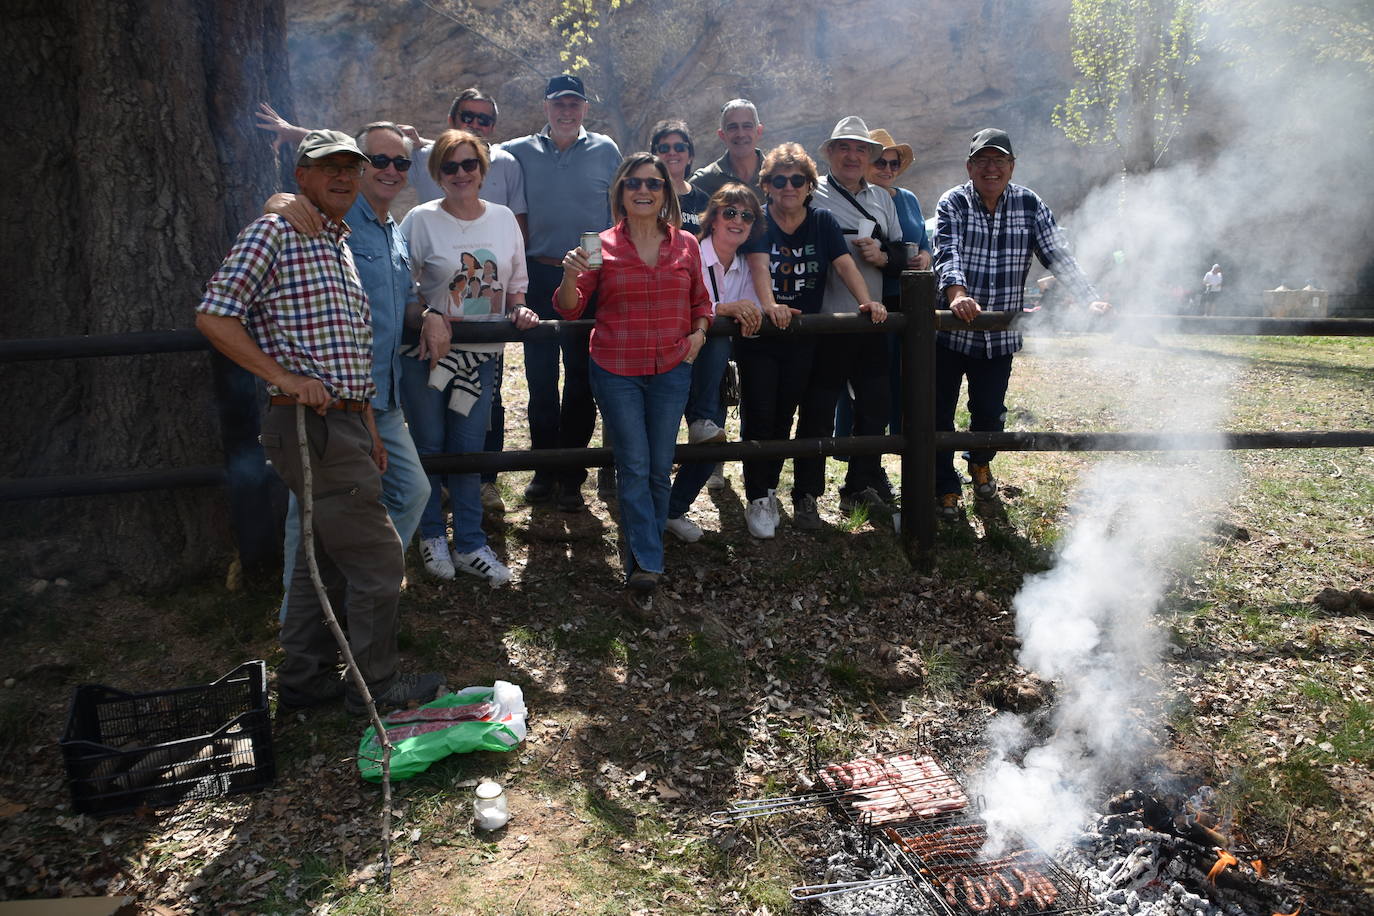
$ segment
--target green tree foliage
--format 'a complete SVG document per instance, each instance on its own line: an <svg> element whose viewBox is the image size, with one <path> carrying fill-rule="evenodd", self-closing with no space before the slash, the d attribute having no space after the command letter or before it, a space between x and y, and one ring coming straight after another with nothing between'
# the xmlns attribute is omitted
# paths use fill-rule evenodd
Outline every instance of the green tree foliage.
<svg viewBox="0 0 1374 916"><path fill-rule="evenodd" d="M1271 70L1293 68L1304 69L1315 63L1338 70L1363 81L1374 81L1374 4L1366 0L1320 0L1316 2L1291 2L1276 0L1207 0L1207 11L1227 24L1224 49L1242 63Z"/></svg>
<svg viewBox="0 0 1374 916"><path fill-rule="evenodd" d="M1076 145L1111 144L1117 148L1126 172L1146 172L1158 162L1187 115L1189 102L1188 70L1199 60L1195 49L1202 36L1198 0L1073 0L1070 16L1072 59L1079 76L1067 99L1057 107L1051 119Z"/></svg>
<svg viewBox="0 0 1374 916"><path fill-rule="evenodd" d="M591 62L585 54L590 51L595 31L600 28L603 18L622 8L632 4L634 0L558 0L558 7L550 23L563 38L564 46L560 53L560 58L569 73L585 72L591 69Z"/></svg>

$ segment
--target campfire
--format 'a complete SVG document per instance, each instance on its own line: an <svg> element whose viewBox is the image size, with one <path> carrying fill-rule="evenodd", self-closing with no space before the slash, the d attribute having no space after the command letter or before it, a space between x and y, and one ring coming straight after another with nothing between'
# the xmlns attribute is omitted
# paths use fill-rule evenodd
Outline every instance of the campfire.
<svg viewBox="0 0 1374 916"><path fill-rule="evenodd" d="M1137 789L1114 797L1077 840L1052 854L1015 836L991 838L979 798L971 796L947 766L928 752L867 755L842 763L817 763L812 755L804 794L739 802L714 817L723 824L811 808L827 807L837 820L831 836L837 849L814 863L825 882L793 889L792 897L830 913L932 913L940 916L1120 913L1137 916L1298 916L1304 908L1271 879L1266 865L1219 809L1215 792L1205 785L1187 797L1159 797Z"/></svg>

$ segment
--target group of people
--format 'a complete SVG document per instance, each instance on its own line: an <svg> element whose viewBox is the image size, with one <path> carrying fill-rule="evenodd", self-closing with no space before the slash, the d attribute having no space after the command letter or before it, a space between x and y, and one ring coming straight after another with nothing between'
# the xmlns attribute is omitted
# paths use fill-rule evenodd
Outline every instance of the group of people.
<svg viewBox="0 0 1374 916"><path fill-rule="evenodd" d="M722 106L719 130L725 155L693 172L695 148L687 123L670 119L654 126L649 150L623 157L614 141L582 126L591 103L580 78L564 74L547 81L541 132L493 145L497 103L477 88L454 99L446 130L430 141L405 124L373 121L354 135L294 127L264 104L259 124L295 144L298 195L274 195L207 285L196 322L214 346L269 384L263 448L296 497L303 483L293 408L307 406L317 543L328 582L347 603L349 638L370 689L388 703L432 697L437 677L396 672L395 611L406 547L418 528L425 570L442 579L466 572L502 586L512 573L486 542L481 516L504 509L494 482L474 474L424 476L419 455L502 448L501 345L453 341L454 322L502 320L524 330L545 319L595 318L591 337L524 341L531 446L586 447L600 411L605 439L613 449L625 584L637 596L652 595L664 571L664 533L691 542L703 535L687 512L703 487L722 481L720 466L688 463L672 475L674 446L685 418L691 443L725 440L722 378L732 355L739 372L741 436L750 441L796 437L882 434L895 423L896 351L890 335L758 335L765 320L784 330L797 314L860 312L881 323L896 304L901 271L934 267L951 311L968 322L983 310L1017 310L1033 253L1098 312L1107 309L1064 248L1052 214L1033 192L1010 183L1015 157L1004 131L982 130L969 147L968 181L942 197L932 245L917 198L894 182L913 160L912 148L855 116L842 117L818 151L827 174L797 142L761 149L763 126L753 102L736 98ZM314 705L346 693L327 673L334 659L308 573L294 507L288 527L281 694L287 705ZM972 430L1001 430L1015 332L941 331L936 356L938 427L951 430L960 388L967 377ZM755 538L772 538L780 522L780 459L743 461L746 527ZM841 510L892 513L896 501L878 456L851 456L840 495ZM790 522L801 530L821 528L824 458L795 459ZM527 503L583 512L585 468L536 472L523 494ZM941 514L958 518L963 481L946 452L938 457ZM994 498L990 451L968 455L974 496ZM422 202L398 224L389 209L409 180ZM707 337L714 316L736 321L738 337ZM441 490L449 492L452 534L442 509Z"/></svg>

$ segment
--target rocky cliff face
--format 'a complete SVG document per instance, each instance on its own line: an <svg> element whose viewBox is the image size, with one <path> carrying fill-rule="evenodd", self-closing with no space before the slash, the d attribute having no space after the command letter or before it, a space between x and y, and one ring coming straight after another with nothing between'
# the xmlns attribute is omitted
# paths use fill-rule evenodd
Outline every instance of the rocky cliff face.
<svg viewBox="0 0 1374 916"><path fill-rule="evenodd" d="M721 154L715 133L720 102L740 95L756 100L765 129L764 146L795 139L814 152L840 116L857 114L915 148L915 164L901 178L931 213L941 192L963 181L968 138L982 126L999 126L1011 132L1018 154L1017 180L1035 187L1058 208L1066 208L1113 171L1111 156L1072 148L1048 119L1072 82L1067 21L1069 0L936 0L915 4L855 0L839 4L808 0L639 0L604 21L585 80L598 99L587 126L613 135L623 150L644 148L651 124L663 117L684 117L693 128L700 165ZM562 71L549 0L449 4L342 0L288 0L290 61L295 98L281 101L298 123L352 127L381 117L414 124L427 136L442 128L454 93L476 83L500 101L499 138L515 136L542 128L541 93L546 76Z"/></svg>

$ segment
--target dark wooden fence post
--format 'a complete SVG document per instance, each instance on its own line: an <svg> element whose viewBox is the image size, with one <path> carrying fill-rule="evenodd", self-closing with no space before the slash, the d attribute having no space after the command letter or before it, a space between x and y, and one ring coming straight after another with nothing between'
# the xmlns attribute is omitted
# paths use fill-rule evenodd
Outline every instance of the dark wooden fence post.
<svg viewBox="0 0 1374 916"><path fill-rule="evenodd" d="M901 283L901 309L907 323L902 339L902 417L905 445L901 454L901 543L908 560L917 568L929 567L932 557L936 524L934 498L935 474L933 438L934 411L935 280L933 272L903 272Z"/></svg>

